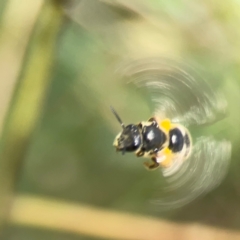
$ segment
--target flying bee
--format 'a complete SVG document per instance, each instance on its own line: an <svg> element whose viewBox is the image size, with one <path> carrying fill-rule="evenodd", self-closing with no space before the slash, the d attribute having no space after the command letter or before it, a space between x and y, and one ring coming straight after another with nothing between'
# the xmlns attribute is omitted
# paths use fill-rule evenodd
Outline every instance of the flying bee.
<svg viewBox="0 0 240 240"><path fill-rule="evenodd" d="M227 102L220 90L214 88L191 68L185 64L170 60L158 58L149 58L151 59L130 60L120 66L116 72L116 77L120 76L120 80L128 83L130 87L138 88L142 94L144 92L150 101L150 107L153 113L153 117L148 120L134 124L125 125L120 118L116 111L112 108L113 113L122 127L122 130L116 137L113 144L117 150L123 153L128 152L135 153L137 157L149 158L143 165L150 170L158 169L149 180L150 186L153 177L158 190L151 200L157 211L165 210L180 207L192 201L199 196L207 193L218 186L226 175L231 157L231 142L222 136L222 140L218 135L218 139L212 135L210 127L226 117ZM162 178L157 179L158 171ZM188 130L191 129L191 135Z"/></svg>
<svg viewBox="0 0 240 240"><path fill-rule="evenodd" d="M143 121L137 124L130 124L125 126L121 119L114 109L111 107L113 113L121 125L123 130L117 135L115 139L113 144L117 151L119 151L123 153L128 152L135 152L137 157L145 157L151 160L144 162L144 166L149 170L153 170L159 167L166 168L171 168L177 163L182 162L188 158L191 152L191 136L189 132L186 128L179 124L174 124L168 119L160 120L156 117L152 117L147 121Z"/></svg>

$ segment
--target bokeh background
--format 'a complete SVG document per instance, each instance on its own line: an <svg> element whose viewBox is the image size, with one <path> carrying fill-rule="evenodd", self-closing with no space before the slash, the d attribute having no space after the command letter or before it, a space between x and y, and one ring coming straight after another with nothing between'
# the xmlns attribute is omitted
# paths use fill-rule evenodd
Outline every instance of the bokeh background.
<svg viewBox="0 0 240 240"><path fill-rule="evenodd" d="M240 239L240 199L239 150L240 130L239 126L240 112L240 30L240 4L237 0L223 1L199 1L179 0L175 1L143 0L107 0L51 1L37 0L33 1L1 0L0 5L0 208L1 239L11 240L40 239L52 240L57 239L186 239ZM144 95L113 77L116 69L122 61L153 56L168 57L175 59L183 59L199 69L216 88L223 91L229 104L228 115L217 127L226 138L232 141L233 151L229 172L223 183L213 191L182 208L160 213L148 203L156 188L154 183L162 181L158 172L149 173L142 166L142 161L131 155L122 156L114 151L112 144L114 137L120 128L109 109L110 104L114 106L126 122L137 122L151 116L151 108Z"/></svg>

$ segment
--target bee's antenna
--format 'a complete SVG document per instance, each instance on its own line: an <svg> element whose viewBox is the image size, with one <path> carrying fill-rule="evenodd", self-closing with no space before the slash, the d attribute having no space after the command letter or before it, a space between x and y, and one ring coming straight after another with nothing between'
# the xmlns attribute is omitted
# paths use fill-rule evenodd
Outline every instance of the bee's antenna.
<svg viewBox="0 0 240 240"><path fill-rule="evenodd" d="M124 124L119 116L116 112L114 108L111 106L110 107L110 108L112 112L118 121L121 125L123 129L125 128Z"/></svg>

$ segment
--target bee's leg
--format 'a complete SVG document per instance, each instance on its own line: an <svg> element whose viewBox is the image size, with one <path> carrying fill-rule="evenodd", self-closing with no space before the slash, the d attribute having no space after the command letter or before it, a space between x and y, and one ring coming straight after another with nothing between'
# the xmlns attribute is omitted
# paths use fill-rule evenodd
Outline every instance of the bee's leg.
<svg viewBox="0 0 240 240"><path fill-rule="evenodd" d="M139 151L135 153L137 157L141 157L144 156L145 152L142 150Z"/></svg>
<svg viewBox="0 0 240 240"><path fill-rule="evenodd" d="M166 168L170 167L172 164L172 156L173 158L171 150L169 148L165 148L167 149L163 150L163 152L157 155L157 160L161 166L161 167Z"/></svg>
<svg viewBox="0 0 240 240"><path fill-rule="evenodd" d="M154 170L158 168L159 167L159 163L158 163L156 158L154 157L151 158L151 163L148 162L144 162L145 169L146 168L149 170Z"/></svg>
<svg viewBox="0 0 240 240"><path fill-rule="evenodd" d="M167 157L165 161L164 159L164 161L160 163L161 167L166 168L170 167L172 165L172 161L171 157Z"/></svg>

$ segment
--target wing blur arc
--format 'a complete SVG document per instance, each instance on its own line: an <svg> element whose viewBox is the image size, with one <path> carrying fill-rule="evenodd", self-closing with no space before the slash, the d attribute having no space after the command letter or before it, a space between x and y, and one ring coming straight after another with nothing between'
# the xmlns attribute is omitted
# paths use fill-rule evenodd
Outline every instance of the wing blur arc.
<svg viewBox="0 0 240 240"><path fill-rule="evenodd" d="M117 70L117 74L130 83L132 83L138 87L142 88L146 88L150 95L155 109L154 114L163 118L168 117L174 122L180 122L186 126L212 124L212 123L222 119L226 114L227 103L223 96L220 92L215 90L202 78L188 66L181 63L170 60L157 58L150 59L138 60L122 64Z"/></svg>
<svg viewBox="0 0 240 240"><path fill-rule="evenodd" d="M183 163L180 169L172 175L166 178L164 187L158 189L156 198L151 202L157 205L159 210L165 210L180 207L190 202L203 194L207 193L216 187L221 183L227 172L231 155L231 146L230 142L225 140L217 141L212 137L199 137L197 140L193 148L192 153L189 159ZM167 170L163 171L163 175L168 174Z"/></svg>

